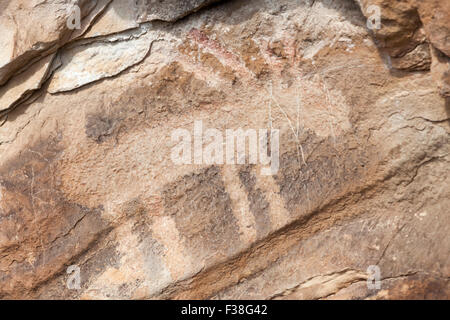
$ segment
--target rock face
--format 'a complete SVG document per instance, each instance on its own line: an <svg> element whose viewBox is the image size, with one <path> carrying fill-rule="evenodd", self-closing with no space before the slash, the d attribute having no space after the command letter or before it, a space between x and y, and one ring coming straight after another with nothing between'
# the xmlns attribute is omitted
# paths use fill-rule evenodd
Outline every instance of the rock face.
<svg viewBox="0 0 450 320"><path fill-rule="evenodd" d="M450 140L450 9L448 1L326 0L273 0L223 1L187 0L137 1L105 0L92 1L38 0L0 2L0 297L4 299L184 299L450 299L450 247ZM267 176L265 163L227 163L207 160L208 140L215 135L227 148L226 131L241 129L279 129L279 166ZM172 139L176 132L190 133L188 161L178 164L173 157L179 141ZM379 9L380 28L368 28L367 19L377 19L373 6ZM78 11L80 24L75 30L67 23ZM276 154L273 133L269 140L272 165ZM198 127L204 127L199 140Z"/></svg>
<svg viewBox="0 0 450 320"><path fill-rule="evenodd" d="M448 86L450 85L448 77L450 50L450 40L448 36L450 32L450 5L449 1L429 0L410 0L400 1L378 0L357 0L367 18L373 17L374 10L373 6L380 8L381 22L380 28L372 29L378 46L387 59L387 63L392 67L399 70L420 71L430 70L432 61L431 57L432 51L436 50L441 53L439 58L433 59L444 65L440 68L433 68L434 73L438 73L441 94L448 97Z"/></svg>

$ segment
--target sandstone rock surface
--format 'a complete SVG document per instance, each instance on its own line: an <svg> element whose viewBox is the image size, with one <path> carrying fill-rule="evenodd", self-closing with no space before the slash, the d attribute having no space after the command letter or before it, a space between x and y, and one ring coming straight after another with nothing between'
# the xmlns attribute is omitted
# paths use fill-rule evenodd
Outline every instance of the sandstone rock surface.
<svg viewBox="0 0 450 320"><path fill-rule="evenodd" d="M187 0L139 1L103 0L95 1L36 0L0 2L0 234L0 299L450 299L450 248L450 46L450 8L447 1L327 0L233 0L225 1ZM173 163L172 154L176 144L171 135L179 128L193 133L197 122L224 135L227 129L280 129L279 168L273 175L261 175L263 164ZM381 29L367 29L372 4L380 8ZM369 266L379 267L381 286L375 289L367 285ZM75 5L80 8L81 27L72 31L67 24ZM80 287L70 286L69 266L80 271Z"/></svg>

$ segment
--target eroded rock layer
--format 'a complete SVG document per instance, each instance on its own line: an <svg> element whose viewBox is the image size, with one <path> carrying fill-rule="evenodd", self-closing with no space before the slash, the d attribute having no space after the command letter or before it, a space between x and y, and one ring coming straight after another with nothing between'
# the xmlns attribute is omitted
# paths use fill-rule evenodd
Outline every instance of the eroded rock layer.
<svg viewBox="0 0 450 320"><path fill-rule="evenodd" d="M100 0L96 1L0 1L0 282L0 298L7 299L351 299L448 299L450 295L450 182L449 178L450 50L450 9L448 1L324 0L209 0L158 1L158 7L150 1ZM176 143L171 136L178 128L193 132L199 120L206 129L225 134L227 129L280 129L279 167L273 175L262 174L264 165L195 162L178 166L171 157ZM367 286L370 266L380 270L380 287ZM373 5L380 9L380 28L368 28L367 19L373 19ZM75 266L79 272L79 287L68 284L74 278L67 268ZM79 27L69 27L78 7Z"/></svg>

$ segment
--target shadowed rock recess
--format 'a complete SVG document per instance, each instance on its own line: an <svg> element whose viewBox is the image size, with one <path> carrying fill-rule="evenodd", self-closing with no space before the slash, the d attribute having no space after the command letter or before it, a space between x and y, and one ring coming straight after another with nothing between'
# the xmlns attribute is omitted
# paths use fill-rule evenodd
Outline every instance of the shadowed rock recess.
<svg viewBox="0 0 450 320"><path fill-rule="evenodd" d="M0 6L0 299L450 299L450 2L438 0L227 0L170 0L148 1L120 0L2 0ZM226 129L279 129L279 171L263 176L261 162L238 164L202 161L179 165L171 157L178 143L171 137L178 128L192 132L200 120L204 130L213 128L225 136ZM373 28L377 21L374 6L379 9L379 28ZM379 277L369 271L378 268Z"/></svg>

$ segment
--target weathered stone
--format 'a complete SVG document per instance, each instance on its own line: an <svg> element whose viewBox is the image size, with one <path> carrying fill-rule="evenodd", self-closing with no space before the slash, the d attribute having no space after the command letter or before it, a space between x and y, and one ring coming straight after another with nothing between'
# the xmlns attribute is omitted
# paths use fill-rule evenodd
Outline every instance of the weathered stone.
<svg viewBox="0 0 450 320"><path fill-rule="evenodd" d="M160 1L157 5L152 1L144 0L142 1L138 1L140 4L137 9L138 21L144 22L145 21L159 20L163 21L172 22L184 17L198 10L203 7L221 0L168 0Z"/></svg>
<svg viewBox="0 0 450 320"><path fill-rule="evenodd" d="M450 27L449 23L450 17L450 4L448 1L430 0L426 0L422 1L416 0L416 4L422 22L424 26L429 40L435 47L450 57L450 40L448 35L450 34Z"/></svg>
<svg viewBox="0 0 450 320"><path fill-rule="evenodd" d="M153 3L113 0L72 2L58 1L5 1L0 4L0 23L4 28L0 38L0 298L7 299L359 299L449 299L449 187L448 167L450 163L448 5L436 0L419 1L277 0L221 1L163 1ZM224 136L227 129L279 129L279 169L270 176L262 175L263 163L230 164L198 162L176 164L171 157L176 144L171 135L178 129L187 130L195 142L193 127L198 122ZM372 4L381 6L382 29L367 31L367 8ZM82 29L69 30L66 24L71 5L81 4ZM80 269L81 280L79 289L68 286L70 266ZM368 287L370 265L380 269L380 288ZM276 154L272 144L266 156ZM202 148L210 143L205 136Z"/></svg>
<svg viewBox="0 0 450 320"><path fill-rule="evenodd" d="M5 85L0 88L0 112L5 111L11 108L20 101L25 99L35 90L39 89L46 79L53 61L54 55L50 55L35 63L27 70L14 77Z"/></svg>
<svg viewBox="0 0 450 320"><path fill-rule="evenodd" d="M119 40L114 39L108 43L106 40L101 43L95 42L67 48L60 53L61 66L57 69L52 78L48 90L51 93L69 91L99 80L115 76L128 68L141 62L148 54L153 42L156 38L149 35L140 35L146 31L138 30L138 35L130 34L123 35L123 38ZM107 59L103 59L106 55Z"/></svg>
<svg viewBox="0 0 450 320"><path fill-rule="evenodd" d="M35 60L54 52L68 40L72 32L68 27L67 22L72 13L73 6L79 6L81 9L81 18L87 15L95 6L97 1L78 0L69 5L65 0L50 1L36 0L34 1L6 1L1 5L0 26L2 30L0 41L1 46L0 61L0 86L10 79L9 78Z"/></svg>

